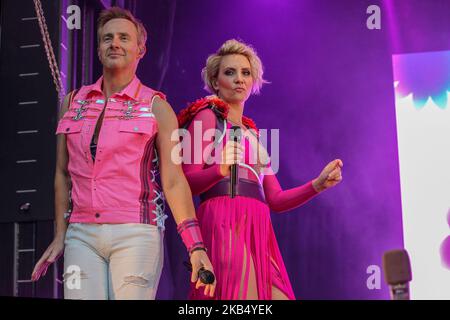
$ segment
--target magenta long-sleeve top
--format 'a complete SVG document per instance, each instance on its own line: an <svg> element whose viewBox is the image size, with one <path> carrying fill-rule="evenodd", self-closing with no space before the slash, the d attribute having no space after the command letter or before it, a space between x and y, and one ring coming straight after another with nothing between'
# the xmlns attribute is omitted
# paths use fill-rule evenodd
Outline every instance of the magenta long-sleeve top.
<svg viewBox="0 0 450 320"><path fill-rule="evenodd" d="M193 195L198 195L204 192L221 180L226 178L220 173L220 163L213 163L209 164L207 160L209 155L214 154L213 147L213 140L211 132L216 129L216 116L212 110L207 108L199 112L187 128L190 138L190 151L191 159L190 163L183 162L183 169L191 189ZM312 180L300 186L285 190L283 190L276 176L269 165L260 176L259 180L262 184L267 204L272 211L278 212L282 212L290 210L300 206L308 201L318 194L312 184ZM244 163L249 164L251 147L248 140L244 138L245 148ZM241 171L249 180L256 180L256 177L247 169L241 167L239 171L239 177L242 177ZM228 136L226 135L222 142L222 148L225 144ZM189 148L189 145L184 144L183 149ZM228 128L232 127L228 121ZM197 137L201 133L201 138ZM211 139L206 138L211 135Z"/></svg>

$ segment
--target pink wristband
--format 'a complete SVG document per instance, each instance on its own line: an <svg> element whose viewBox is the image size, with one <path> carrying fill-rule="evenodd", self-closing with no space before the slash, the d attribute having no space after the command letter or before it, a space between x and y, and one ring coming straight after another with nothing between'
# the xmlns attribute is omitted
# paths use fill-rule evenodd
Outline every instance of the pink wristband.
<svg viewBox="0 0 450 320"><path fill-rule="evenodd" d="M187 219L182 222L177 226L177 230L183 241L189 253L191 253L198 249L204 249L206 250L201 233L198 221L195 217L191 219Z"/></svg>

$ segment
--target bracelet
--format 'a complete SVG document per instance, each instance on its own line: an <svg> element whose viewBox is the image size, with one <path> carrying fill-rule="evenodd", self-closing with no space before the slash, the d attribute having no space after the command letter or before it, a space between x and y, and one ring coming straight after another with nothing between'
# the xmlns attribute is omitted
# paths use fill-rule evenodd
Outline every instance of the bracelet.
<svg viewBox="0 0 450 320"><path fill-rule="evenodd" d="M191 255L194 251L196 251L201 250L207 252L207 248L205 247L197 247L193 248L190 252Z"/></svg>
<svg viewBox="0 0 450 320"><path fill-rule="evenodd" d="M186 219L177 226L177 230L183 241L190 255L193 251L202 249L206 251L206 250L201 233L198 221L195 217L190 219Z"/></svg>

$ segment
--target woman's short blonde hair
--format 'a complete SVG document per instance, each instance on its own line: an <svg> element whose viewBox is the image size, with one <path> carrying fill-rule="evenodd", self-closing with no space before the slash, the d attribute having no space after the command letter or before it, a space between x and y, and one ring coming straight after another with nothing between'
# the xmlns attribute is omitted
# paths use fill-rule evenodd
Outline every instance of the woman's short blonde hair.
<svg viewBox="0 0 450 320"><path fill-rule="evenodd" d="M207 58L206 65L201 72L204 83L204 89L214 94L218 94L214 88L213 82L217 79L222 58L227 55L238 54L245 56L249 60L251 68L251 73L253 80L252 94L257 94L259 93L263 84L268 82L263 79L263 65L254 48L250 45L235 39L229 39L218 50L218 51Z"/></svg>

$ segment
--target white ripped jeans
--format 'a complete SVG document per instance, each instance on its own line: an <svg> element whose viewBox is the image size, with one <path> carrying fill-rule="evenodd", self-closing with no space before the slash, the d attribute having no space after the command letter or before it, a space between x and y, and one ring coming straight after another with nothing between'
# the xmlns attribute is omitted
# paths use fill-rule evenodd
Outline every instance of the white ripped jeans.
<svg viewBox="0 0 450 320"><path fill-rule="evenodd" d="M157 226L145 224L99 224L71 223L66 233L64 259L64 299L108 300L125 299L144 300L155 299L157 289L163 266L163 239L164 233Z"/></svg>

